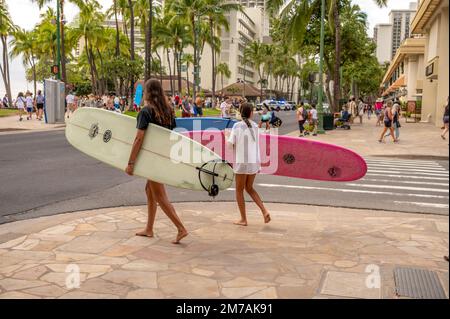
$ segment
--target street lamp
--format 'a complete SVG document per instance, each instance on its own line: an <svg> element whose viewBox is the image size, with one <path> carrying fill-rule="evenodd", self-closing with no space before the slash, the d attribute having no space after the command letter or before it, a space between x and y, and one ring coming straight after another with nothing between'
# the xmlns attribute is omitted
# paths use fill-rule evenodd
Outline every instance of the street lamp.
<svg viewBox="0 0 450 319"><path fill-rule="evenodd" d="M319 72L319 82L318 103L317 107L318 117L318 134L324 134L323 123L323 67L324 45L324 28L325 6L325 0L321 0L321 18L320 41L320 49Z"/></svg>

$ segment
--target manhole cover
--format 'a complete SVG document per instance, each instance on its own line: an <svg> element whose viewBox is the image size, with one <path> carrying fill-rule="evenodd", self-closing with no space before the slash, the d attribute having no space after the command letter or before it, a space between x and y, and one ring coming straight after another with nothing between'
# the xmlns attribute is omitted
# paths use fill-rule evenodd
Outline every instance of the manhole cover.
<svg viewBox="0 0 450 319"><path fill-rule="evenodd" d="M398 267L394 269L394 277L396 289L396 294L401 297L406 297L418 299L447 299L444 291L436 273L428 270L411 268Z"/></svg>

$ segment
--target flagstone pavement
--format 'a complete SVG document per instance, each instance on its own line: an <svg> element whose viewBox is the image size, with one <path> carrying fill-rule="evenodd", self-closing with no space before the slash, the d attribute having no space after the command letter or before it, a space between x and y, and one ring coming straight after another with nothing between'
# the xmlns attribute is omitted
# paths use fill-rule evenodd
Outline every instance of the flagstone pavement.
<svg viewBox="0 0 450 319"><path fill-rule="evenodd" d="M177 231L159 209L153 238L137 237L133 234L144 226L146 219L146 207L123 207L71 213L22 221L0 225L0 298L395 298L393 270L397 266L408 266L436 271L448 297L448 262L442 258L448 254L448 216L438 216L337 208L281 204L267 204L272 216L272 222L264 225L262 217L254 205L248 205L249 227L236 226L231 223L238 217L236 203L206 203L181 203L174 205L190 233L179 245L170 244ZM373 275L378 276L380 285L371 285Z"/></svg>

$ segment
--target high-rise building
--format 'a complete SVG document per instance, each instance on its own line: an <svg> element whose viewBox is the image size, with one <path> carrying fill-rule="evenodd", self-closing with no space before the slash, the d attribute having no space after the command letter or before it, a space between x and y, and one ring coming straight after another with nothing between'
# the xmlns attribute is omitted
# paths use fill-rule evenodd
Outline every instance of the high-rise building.
<svg viewBox="0 0 450 319"><path fill-rule="evenodd" d="M417 3L411 1L409 9L393 10L389 13L389 23L377 24L374 29L374 40L377 45L377 53L376 55L380 64L390 61L395 55L397 50L405 39L410 38L410 25L416 11Z"/></svg>

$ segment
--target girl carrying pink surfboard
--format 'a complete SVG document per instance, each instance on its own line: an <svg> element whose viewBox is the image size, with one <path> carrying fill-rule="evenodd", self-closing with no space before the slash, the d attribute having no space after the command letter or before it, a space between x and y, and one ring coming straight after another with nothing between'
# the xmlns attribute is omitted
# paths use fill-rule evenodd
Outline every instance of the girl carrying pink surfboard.
<svg viewBox="0 0 450 319"><path fill-rule="evenodd" d="M228 144L234 148L235 161L233 168L235 173L236 189L236 198L241 216L240 220L235 222L236 225L248 226L244 196L244 190L248 193L256 204L260 209L263 215L265 224L270 222L271 218L269 213L265 207L259 195L253 187L256 175L261 168L261 162L259 146L259 136L258 125L251 120L253 113L253 106L248 103L243 103L240 108L240 113L243 121L235 123L227 139Z"/></svg>

